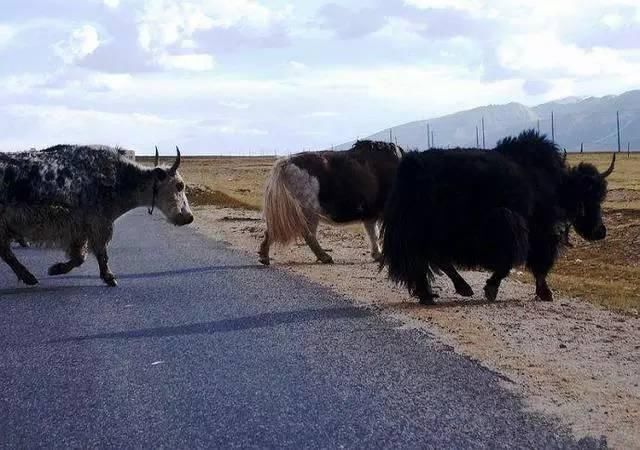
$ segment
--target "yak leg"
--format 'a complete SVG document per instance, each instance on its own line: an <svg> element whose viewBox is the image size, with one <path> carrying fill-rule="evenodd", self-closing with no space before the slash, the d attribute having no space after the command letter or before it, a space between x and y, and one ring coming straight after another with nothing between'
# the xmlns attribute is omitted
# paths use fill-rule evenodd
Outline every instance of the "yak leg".
<svg viewBox="0 0 640 450"><path fill-rule="evenodd" d="M409 283L410 287L409 291L411 295L418 298L420 304L427 305L431 305L435 303L433 299L438 298L438 295L433 292L429 278L427 278L426 270L424 271L416 272L413 277L413 281Z"/></svg>
<svg viewBox="0 0 640 450"><path fill-rule="evenodd" d="M378 234L376 231L377 220L370 220L368 221L364 221L363 224L370 241L371 247L371 255L374 261L380 261L381 255L379 244Z"/></svg>
<svg viewBox="0 0 640 450"><path fill-rule="evenodd" d="M67 251L69 261L52 265L48 271L49 275L53 276L67 274L73 269L82 265L86 259L87 247L87 241L85 238L84 240L78 241L71 244Z"/></svg>
<svg viewBox="0 0 640 450"><path fill-rule="evenodd" d="M10 247L10 243L5 240L4 242L0 242L0 258L11 268L18 278L21 281L28 285L34 285L38 284L38 281L33 274L30 273L27 268L18 261Z"/></svg>
<svg viewBox="0 0 640 450"><path fill-rule="evenodd" d="M28 244L25 239L24 237L18 237L17 239L16 237L16 242L23 248L28 248Z"/></svg>
<svg viewBox="0 0 640 450"><path fill-rule="evenodd" d="M318 224L319 222L317 218L314 218L309 221L308 231L307 229L304 233L304 239L306 243L316 256L318 260L324 264L332 264L333 260L331 256L321 247L317 240L316 235Z"/></svg>
<svg viewBox="0 0 640 450"><path fill-rule="evenodd" d="M259 248L258 254L260 263L267 266L270 265L270 259L269 255L270 249L270 241L269 232L267 229L264 234L263 240Z"/></svg>
<svg viewBox="0 0 640 450"><path fill-rule="evenodd" d="M99 267L101 279L109 286L113 287L117 286L116 278L108 266L108 260L107 245L111 239L113 231L112 224L100 226L93 230L92 234L89 239L89 245L97 260Z"/></svg>
<svg viewBox="0 0 640 450"><path fill-rule="evenodd" d="M496 208L490 212L484 224L484 228L479 236L483 236L483 252L492 256L485 261L486 267L493 270L493 274L487 281L484 289L486 300L495 301L502 280L508 276L514 265L524 263L527 257L529 245L529 234L525 220L521 215L507 208Z"/></svg>
<svg viewBox="0 0 640 450"><path fill-rule="evenodd" d="M469 286L467 282L463 279L456 269L450 263L442 264L439 263L438 266L450 279L453 283L457 293L464 297L470 297L474 295L473 289Z"/></svg>
<svg viewBox="0 0 640 450"><path fill-rule="evenodd" d="M547 283L546 278L552 267L557 256L558 238L557 234L552 231L542 233L536 230L532 230L530 237L530 246L527 261L527 265L533 273L536 283L536 296L543 301L553 301L553 294Z"/></svg>
<svg viewBox="0 0 640 450"><path fill-rule="evenodd" d="M496 300L500 285L503 279L507 277L510 272L510 268L505 270L501 270L494 272L492 276L487 280L484 290L486 300L492 302Z"/></svg>

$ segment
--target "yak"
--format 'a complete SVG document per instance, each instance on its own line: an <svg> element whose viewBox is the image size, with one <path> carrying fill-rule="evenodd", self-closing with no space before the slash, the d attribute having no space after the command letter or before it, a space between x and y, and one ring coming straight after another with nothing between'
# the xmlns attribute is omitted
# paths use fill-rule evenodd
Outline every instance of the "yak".
<svg viewBox="0 0 640 450"><path fill-rule="evenodd" d="M554 265L568 227L572 225L579 235L588 240L600 240L606 237L606 228L602 221L601 206L607 192L607 177L614 171L615 153L609 168L602 174L591 164L583 163L569 168L555 144L534 130L527 130L518 136L502 139L494 150L460 149L407 153L400 163L384 214L381 268L388 267L389 278L403 285L424 304L433 303L434 296L431 286L434 266L447 267L483 268L493 272L483 290L488 302L496 299L501 282L515 266L525 264L535 277L536 295L542 301L552 301L553 295L545 279Z"/></svg>
<svg viewBox="0 0 640 450"><path fill-rule="evenodd" d="M276 162L265 187L263 212L267 227L264 237L259 249L259 261L266 266L270 264L269 250L273 243L287 244L299 237L303 238L320 262L327 264L333 263L333 258L317 243L316 232L320 221L335 224L362 222L370 241L372 258L378 262L381 256L377 229L399 162L405 153L403 149L395 144L377 141L358 140L349 151L329 151L300 153ZM452 266L443 263L440 267L433 266L433 270L440 274L440 268L452 280L457 292L464 296L473 296L473 290Z"/></svg>
<svg viewBox="0 0 640 450"><path fill-rule="evenodd" d="M0 154L0 257L26 285L38 284L37 278L18 261L11 248L11 241L27 239L30 244L52 246L64 249L69 259L51 266L48 271L49 275L65 274L84 263L89 250L96 256L102 280L109 286L117 286L116 276L109 269L107 247L112 237L114 220L136 207L149 206L151 214L156 205L171 223L179 226L191 223L194 219L185 194L185 184L178 171L181 161L179 149L174 164L170 167L158 167L159 159L156 148L156 168L148 168L135 163L115 149L65 145L60 145L39 151Z"/></svg>
<svg viewBox="0 0 640 450"><path fill-rule="evenodd" d="M259 261L267 266L270 262L269 253L271 244L288 244L301 236L319 261L326 264L333 263L333 258L317 243L316 232L320 221L336 224L362 222L370 240L372 257L377 261L380 256L379 242L376 227L382 213L399 162L404 152L400 147L390 143L366 140L358 140L349 151L329 151L300 153L276 161L265 187L263 211L267 227L259 252Z"/></svg>

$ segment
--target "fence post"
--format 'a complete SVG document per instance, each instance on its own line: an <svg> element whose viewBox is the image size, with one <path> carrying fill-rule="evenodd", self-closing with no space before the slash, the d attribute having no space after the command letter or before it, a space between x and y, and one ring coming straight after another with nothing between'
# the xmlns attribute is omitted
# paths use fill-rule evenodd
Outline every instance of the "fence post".
<svg viewBox="0 0 640 450"><path fill-rule="evenodd" d="M617 135L618 153L622 152L621 151L621 145L620 130L619 111L616 112L617 130Z"/></svg>
<svg viewBox="0 0 640 450"><path fill-rule="evenodd" d="M582 141L580 151L581 155L583 152L584 147L584 143Z"/></svg>

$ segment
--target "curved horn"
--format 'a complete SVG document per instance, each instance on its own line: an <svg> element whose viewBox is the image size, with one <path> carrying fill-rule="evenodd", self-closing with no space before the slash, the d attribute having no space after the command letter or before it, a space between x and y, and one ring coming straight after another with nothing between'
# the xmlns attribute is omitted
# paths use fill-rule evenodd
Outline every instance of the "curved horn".
<svg viewBox="0 0 640 450"><path fill-rule="evenodd" d="M159 147L155 146L155 161L154 163L155 167L159 166L159 153L158 148Z"/></svg>
<svg viewBox="0 0 640 450"><path fill-rule="evenodd" d="M170 168L169 173L171 176L175 175L180 165L181 161L181 156L179 148L176 145L177 156L175 161L172 167Z"/></svg>
<svg viewBox="0 0 640 450"><path fill-rule="evenodd" d="M616 157L616 153L613 153L613 156L612 161L609 168L603 173L601 174L602 178L607 178L613 172L615 165Z"/></svg>

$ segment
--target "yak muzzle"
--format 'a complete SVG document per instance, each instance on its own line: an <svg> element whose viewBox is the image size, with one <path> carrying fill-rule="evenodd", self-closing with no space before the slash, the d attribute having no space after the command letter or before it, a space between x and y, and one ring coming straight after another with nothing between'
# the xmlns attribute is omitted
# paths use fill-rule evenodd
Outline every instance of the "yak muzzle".
<svg viewBox="0 0 640 450"><path fill-rule="evenodd" d="M191 224L194 220L194 218L193 214L187 213L189 214L180 214L174 217L172 221L176 226L182 226Z"/></svg>

